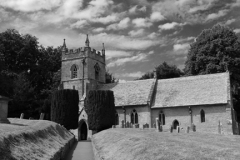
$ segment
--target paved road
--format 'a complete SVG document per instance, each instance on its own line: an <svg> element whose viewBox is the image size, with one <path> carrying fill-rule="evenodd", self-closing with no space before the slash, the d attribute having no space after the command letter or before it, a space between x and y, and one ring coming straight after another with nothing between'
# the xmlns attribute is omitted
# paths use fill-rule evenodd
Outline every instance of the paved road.
<svg viewBox="0 0 240 160"><path fill-rule="evenodd" d="M87 140L85 141L80 141L75 143L72 148L69 152L65 159L66 160L94 160L94 156L93 151L91 140Z"/></svg>

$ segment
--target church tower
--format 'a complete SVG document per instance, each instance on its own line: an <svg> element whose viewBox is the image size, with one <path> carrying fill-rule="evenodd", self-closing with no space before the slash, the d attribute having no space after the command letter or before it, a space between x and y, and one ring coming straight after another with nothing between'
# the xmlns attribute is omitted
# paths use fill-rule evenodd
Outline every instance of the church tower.
<svg viewBox="0 0 240 160"><path fill-rule="evenodd" d="M61 81L63 89L74 89L78 90L79 94L79 98L82 99L83 96L86 96L86 94L89 90L93 90L97 88L97 84L101 83L105 83L105 71L106 73L105 64L105 49L103 44L103 47L102 52L96 51L97 50L91 48L89 39L87 34L85 43L85 47L81 47L77 49L68 49L66 43L64 38L64 40L62 48L62 56L61 77Z"/></svg>

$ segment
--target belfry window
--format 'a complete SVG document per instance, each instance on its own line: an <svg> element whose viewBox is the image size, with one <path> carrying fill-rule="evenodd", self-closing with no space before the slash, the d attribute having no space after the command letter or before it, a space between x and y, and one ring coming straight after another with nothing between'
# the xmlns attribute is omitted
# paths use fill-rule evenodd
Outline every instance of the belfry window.
<svg viewBox="0 0 240 160"><path fill-rule="evenodd" d="M159 121L161 125L165 125L165 115L162 110L161 112L160 110L159 117Z"/></svg>
<svg viewBox="0 0 240 160"><path fill-rule="evenodd" d="M94 67L95 69L95 79L98 80L99 80L99 76L100 68L98 63L96 63Z"/></svg>
<svg viewBox="0 0 240 160"><path fill-rule="evenodd" d="M134 124L138 124L138 115L135 109L134 109L131 114L131 123Z"/></svg>
<svg viewBox="0 0 240 160"><path fill-rule="evenodd" d="M204 110L202 110L200 111L201 123L205 122L205 114Z"/></svg>
<svg viewBox="0 0 240 160"><path fill-rule="evenodd" d="M72 65L71 70L71 79L77 78L77 70L78 70L76 65Z"/></svg>

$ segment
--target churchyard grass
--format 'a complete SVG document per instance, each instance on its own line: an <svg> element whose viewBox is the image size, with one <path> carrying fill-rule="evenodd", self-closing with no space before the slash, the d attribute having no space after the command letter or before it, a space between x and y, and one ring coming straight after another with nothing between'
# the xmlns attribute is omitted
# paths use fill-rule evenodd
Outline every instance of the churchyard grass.
<svg viewBox="0 0 240 160"><path fill-rule="evenodd" d="M173 133L167 132L156 132L155 130L143 129L145 130L137 129L129 129L115 128L113 129L109 129L98 133L93 136L93 141L94 145L100 156L104 158L104 160L152 160L165 159L169 160L182 159L219 159L239 159L240 155L240 136L232 135L228 135L210 134L194 132L188 133L176 133L176 129Z"/></svg>

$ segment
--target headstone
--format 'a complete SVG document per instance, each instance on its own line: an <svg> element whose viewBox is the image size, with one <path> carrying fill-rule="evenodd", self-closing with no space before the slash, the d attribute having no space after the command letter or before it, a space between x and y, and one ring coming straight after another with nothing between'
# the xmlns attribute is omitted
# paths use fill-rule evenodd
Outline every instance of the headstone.
<svg viewBox="0 0 240 160"><path fill-rule="evenodd" d="M163 126L161 124L159 127L159 131L162 132L163 130Z"/></svg>
<svg viewBox="0 0 240 160"><path fill-rule="evenodd" d="M114 125L112 125L112 128L116 128L116 126Z"/></svg>
<svg viewBox="0 0 240 160"><path fill-rule="evenodd" d="M193 124L193 132L196 132L196 125Z"/></svg>
<svg viewBox="0 0 240 160"><path fill-rule="evenodd" d="M146 123L145 126L145 128L149 128L149 124Z"/></svg>
<svg viewBox="0 0 240 160"><path fill-rule="evenodd" d="M20 119L24 119L24 113L21 113L20 118Z"/></svg>
<svg viewBox="0 0 240 160"><path fill-rule="evenodd" d="M222 131L221 126L222 126L220 121L219 119L218 128L218 133L221 134L221 129Z"/></svg>
<svg viewBox="0 0 240 160"><path fill-rule="evenodd" d="M32 117L30 117L29 120L34 120L34 118Z"/></svg>
<svg viewBox="0 0 240 160"><path fill-rule="evenodd" d="M159 132L159 121L157 117L156 120L156 131Z"/></svg>
<svg viewBox="0 0 240 160"><path fill-rule="evenodd" d="M186 133L189 133L190 128L191 127L187 126L186 131Z"/></svg>
<svg viewBox="0 0 240 160"><path fill-rule="evenodd" d="M170 129L170 133L174 132L173 131L173 126L171 124Z"/></svg>
<svg viewBox="0 0 240 160"><path fill-rule="evenodd" d="M44 118L45 114L43 113L41 113L40 116L40 120L44 120Z"/></svg>
<svg viewBox="0 0 240 160"><path fill-rule="evenodd" d="M177 126L177 133L180 133L180 128L181 127Z"/></svg>
<svg viewBox="0 0 240 160"><path fill-rule="evenodd" d="M124 120L121 121L122 123L121 127L124 128Z"/></svg>

